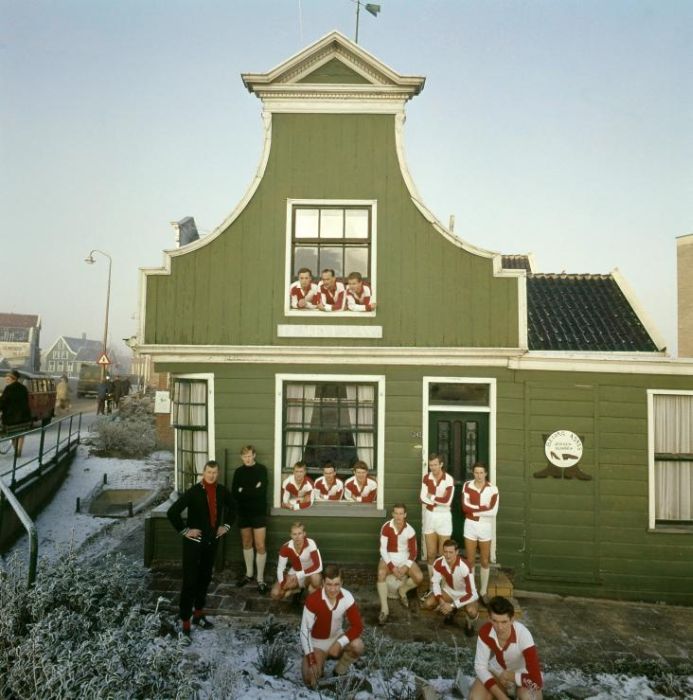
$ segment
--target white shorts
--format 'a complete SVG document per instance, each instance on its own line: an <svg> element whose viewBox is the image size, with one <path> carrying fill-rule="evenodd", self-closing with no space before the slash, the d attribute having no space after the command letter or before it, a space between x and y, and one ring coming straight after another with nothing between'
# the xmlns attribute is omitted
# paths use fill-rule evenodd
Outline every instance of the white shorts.
<svg viewBox="0 0 693 700"><path fill-rule="evenodd" d="M492 540L492 532L493 526L492 519L488 518L483 518L478 521L476 521L469 519L465 519L464 526L464 538L466 539L480 541L484 542Z"/></svg>
<svg viewBox="0 0 693 700"><path fill-rule="evenodd" d="M398 552L394 553L390 553L390 558L391 562L395 568L399 567L406 564L409 560L408 554L404 554Z"/></svg>
<svg viewBox="0 0 693 700"><path fill-rule="evenodd" d="M456 601L463 597L467 592L456 591L452 589L448 586L444 584L441 588L441 591L445 593L454 601ZM472 587L471 596L463 603L463 607L468 605L478 600L478 594L475 583L473 578L471 578Z"/></svg>
<svg viewBox="0 0 693 700"><path fill-rule="evenodd" d="M336 635L327 639L318 639L311 636L311 644L314 649L318 649L326 653L327 653L331 646L344 634L342 630Z"/></svg>
<svg viewBox="0 0 693 700"><path fill-rule="evenodd" d="M429 511L425 508L423 516L423 525L422 530L424 535L433 534L446 537L450 537L452 533L452 516L450 511Z"/></svg>

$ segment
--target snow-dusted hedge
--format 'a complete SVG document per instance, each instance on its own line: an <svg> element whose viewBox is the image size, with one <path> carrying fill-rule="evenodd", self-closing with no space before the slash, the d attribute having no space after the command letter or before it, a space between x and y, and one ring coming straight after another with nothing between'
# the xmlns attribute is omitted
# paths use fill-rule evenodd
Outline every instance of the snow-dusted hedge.
<svg viewBox="0 0 693 700"><path fill-rule="evenodd" d="M156 447L155 421L153 411L154 403L151 397L128 396L121 400L118 412L112 416L103 417L94 422L91 429L96 436L92 443L95 453L106 456L129 457L143 457L149 455Z"/></svg>
<svg viewBox="0 0 693 700"><path fill-rule="evenodd" d="M94 564L79 563L73 554L68 554L60 561L40 569L35 585L27 590L25 569L14 559L0 578L0 697L17 699L122 698L189 698L195 694L198 674L184 664L172 623L156 610L151 595L145 588L146 572L119 557L107 557Z"/></svg>

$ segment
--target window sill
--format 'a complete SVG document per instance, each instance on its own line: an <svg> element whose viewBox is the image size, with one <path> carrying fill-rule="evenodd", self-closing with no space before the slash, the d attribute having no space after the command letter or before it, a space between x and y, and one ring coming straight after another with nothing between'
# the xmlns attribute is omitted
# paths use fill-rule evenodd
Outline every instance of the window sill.
<svg viewBox="0 0 693 700"><path fill-rule="evenodd" d="M307 309L301 310L289 309L285 309L284 316L294 318L351 318L355 320L362 318L372 318L376 316L377 311L363 311L365 312L343 310L345 311L324 311Z"/></svg>
<svg viewBox="0 0 693 700"><path fill-rule="evenodd" d="M271 516L289 517L293 519L308 517L338 517L377 518L381 519L386 517L386 510L377 508L374 504L369 504L338 502L328 503L315 503L309 508L301 510L290 510L283 508L271 508Z"/></svg>
<svg viewBox="0 0 693 700"><path fill-rule="evenodd" d="M684 523L686 524L674 525L675 524L660 525L656 525L655 528L648 528L647 532L654 534L686 534L690 535L693 534L693 524Z"/></svg>

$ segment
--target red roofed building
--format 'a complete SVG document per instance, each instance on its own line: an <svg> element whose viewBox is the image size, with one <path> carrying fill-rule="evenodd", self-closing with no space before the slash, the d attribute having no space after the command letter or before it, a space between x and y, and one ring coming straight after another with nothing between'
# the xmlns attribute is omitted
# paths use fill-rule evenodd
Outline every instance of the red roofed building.
<svg viewBox="0 0 693 700"><path fill-rule="evenodd" d="M14 368L38 372L40 367L40 348L39 343L41 324L40 316L35 314L27 314L5 313L0 312L0 358L4 358L7 364Z"/></svg>

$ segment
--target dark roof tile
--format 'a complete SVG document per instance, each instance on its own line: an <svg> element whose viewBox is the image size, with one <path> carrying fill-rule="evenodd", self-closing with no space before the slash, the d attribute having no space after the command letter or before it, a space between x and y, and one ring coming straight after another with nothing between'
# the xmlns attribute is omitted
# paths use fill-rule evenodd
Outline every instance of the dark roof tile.
<svg viewBox="0 0 693 700"><path fill-rule="evenodd" d="M528 340L530 350L657 352L657 347L612 275L568 274L529 274L527 278Z"/></svg>

